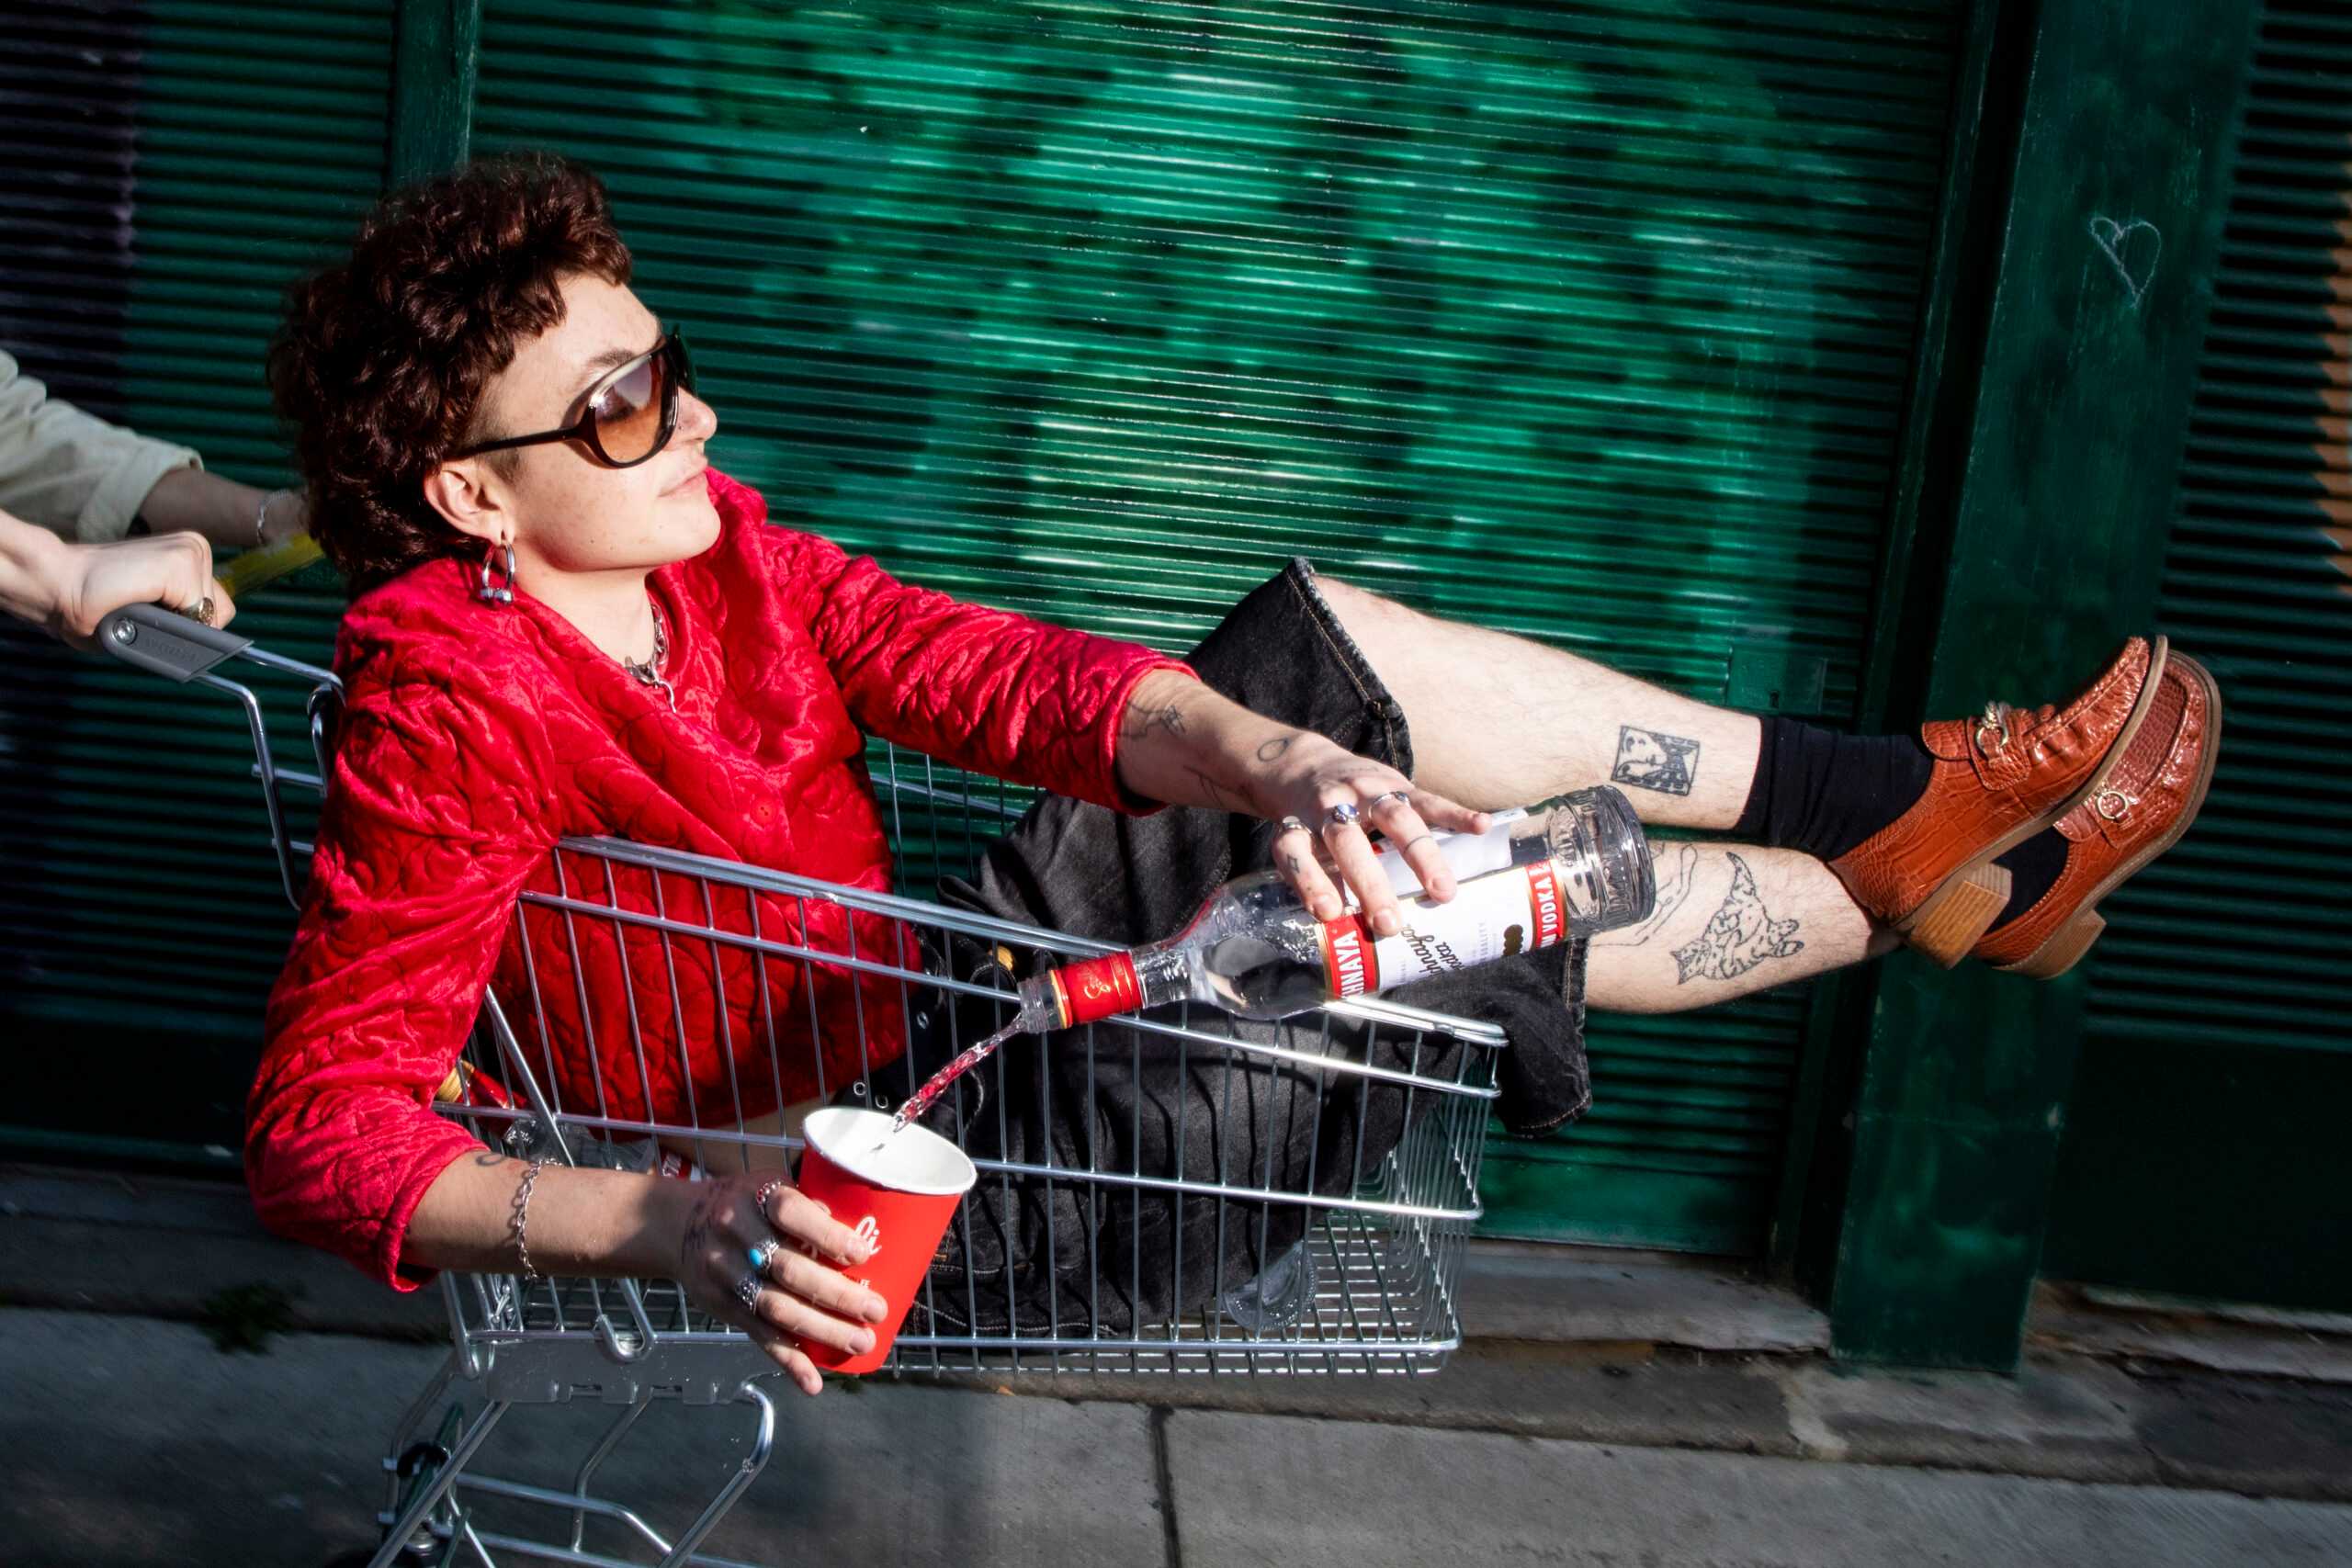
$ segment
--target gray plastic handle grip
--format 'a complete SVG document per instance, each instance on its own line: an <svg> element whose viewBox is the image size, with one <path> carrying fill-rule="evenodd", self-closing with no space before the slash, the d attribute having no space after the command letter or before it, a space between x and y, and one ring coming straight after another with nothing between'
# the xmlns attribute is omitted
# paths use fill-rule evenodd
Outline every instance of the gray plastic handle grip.
<svg viewBox="0 0 2352 1568"><path fill-rule="evenodd" d="M182 615L155 604L135 604L119 608L101 619L96 638L99 648L126 663L182 683L196 678L252 646L253 639L204 626Z"/></svg>

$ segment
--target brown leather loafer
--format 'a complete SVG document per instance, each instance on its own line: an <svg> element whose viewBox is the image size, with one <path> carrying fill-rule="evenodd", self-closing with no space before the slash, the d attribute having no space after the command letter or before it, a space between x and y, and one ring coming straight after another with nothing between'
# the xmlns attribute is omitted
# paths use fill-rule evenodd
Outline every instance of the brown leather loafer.
<svg viewBox="0 0 2352 1568"><path fill-rule="evenodd" d="M2056 829L2069 842L2065 870L2032 908L1978 943L1975 955L2005 970L2051 979L2075 966L2106 926L2095 908L2105 897L2181 839L2206 798L2218 758L2222 705L2217 684L2200 663L2176 654L2163 668L2146 719L2092 795L2057 819Z"/></svg>
<svg viewBox="0 0 2352 1568"><path fill-rule="evenodd" d="M1829 864L1860 908L1902 932L1908 943L1949 968L1969 954L2008 903L2012 876L1994 860L2090 800L2143 726L2168 658L2166 640L2132 637L2102 673L2065 706L2023 710L1993 701L1978 717L1926 724L1920 735L1934 761L1928 788L1901 817Z"/></svg>

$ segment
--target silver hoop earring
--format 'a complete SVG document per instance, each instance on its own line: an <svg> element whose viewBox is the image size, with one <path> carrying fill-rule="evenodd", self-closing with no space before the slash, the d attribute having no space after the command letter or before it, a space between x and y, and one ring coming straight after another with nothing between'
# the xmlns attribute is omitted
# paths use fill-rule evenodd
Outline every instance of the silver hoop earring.
<svg viewBox="0 0 2352 1568"><path fill-rule="evenodd" d="M477 598L487 604L511 605L514 600L513 585L515 580L515 560L511 543L492 546L486 552L480 569L480 585L477 591ZM493 581L493 569L503 553L503 581Z"/></svg>

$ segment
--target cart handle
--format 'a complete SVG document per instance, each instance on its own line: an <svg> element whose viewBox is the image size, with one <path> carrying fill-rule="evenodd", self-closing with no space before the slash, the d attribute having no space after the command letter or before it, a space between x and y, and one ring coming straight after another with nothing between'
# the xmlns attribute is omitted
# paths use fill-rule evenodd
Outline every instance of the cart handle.
<svg viewBox="0 0 2352 1568"><path fill-rule="evenodd" d="M97 646L125 663L183 683L206 673L223 661L242 653L253 645L254 639L202 624L157 604L125 605L107 614L99 622Z"/></svg>

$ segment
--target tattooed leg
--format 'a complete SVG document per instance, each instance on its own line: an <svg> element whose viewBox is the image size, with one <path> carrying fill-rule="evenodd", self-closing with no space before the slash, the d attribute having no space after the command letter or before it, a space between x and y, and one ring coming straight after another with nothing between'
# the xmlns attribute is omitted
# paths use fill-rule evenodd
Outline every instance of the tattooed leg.
<svg viewBox="0 0 2352 1568"><path fill-rule="evenodd" d="M1470 806L1490 808L1527 804L1572 789L1607 782L1622 788L1644 822L1721 830L1736 824L1747 801L1757 764L1760 727L1753 716L1692 701L1567 652L1484 628L1436 619L1328 577L1317 580L1325 598L1404 712L1414 745L1416 783Z"/></svg>
<svg viewBox="0 0 2352 1568"><path fill-rule="evenodd" d="M1592 1008L1619 1011L1668 1012L1704 1007L1882 955L1900 944L1892 932L1874 927L1820 862L1792 851L1657 840L1657 906L1649 922L1595 939L1588 964L1587 998Z"/></svg>

